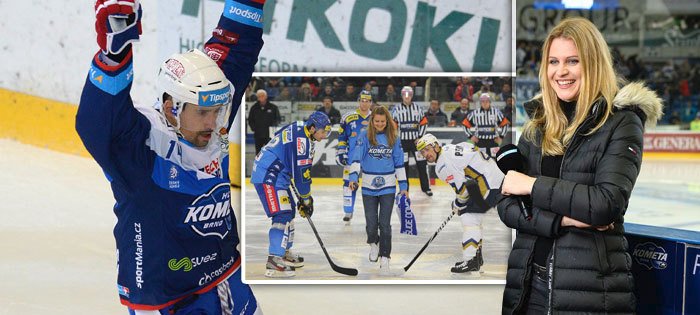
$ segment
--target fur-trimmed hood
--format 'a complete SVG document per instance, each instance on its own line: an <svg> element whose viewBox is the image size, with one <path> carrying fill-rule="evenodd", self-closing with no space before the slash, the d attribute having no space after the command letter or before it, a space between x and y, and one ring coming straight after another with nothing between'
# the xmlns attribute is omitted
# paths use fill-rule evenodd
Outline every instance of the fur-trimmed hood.
<svg viewBox="0 0 700 315"><path fill-rule="evenodd" d="M619 110L624 109L630 109L639 114L639 109L646 116L640 117L647 127L654 127L663 114L663 101L658 97L656 93L645 86L643 82L633 82L620 89L613 101L614 107Z"/></svg>
<svg viewBox="0 0 700 315"><path fill-rule="evenodd" d="M663 101L658 97L656 93L645 86L643 82L634 82L626 85L619 90L613 101L614 111L625 110L630 110L634 112L640 117L647 127L654 127L663 114ZM524 108L531 119L542 106L541 94L536 96L532 100L525 103ZM597 112L597 103L592 109L594 116Z"/></svg>

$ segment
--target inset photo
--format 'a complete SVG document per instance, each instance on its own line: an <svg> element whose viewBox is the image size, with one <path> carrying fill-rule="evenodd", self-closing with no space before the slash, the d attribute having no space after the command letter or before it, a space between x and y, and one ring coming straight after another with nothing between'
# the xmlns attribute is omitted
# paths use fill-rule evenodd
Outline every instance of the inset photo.
<svg viewBox="0 0 700 315"><path fill-rule="evenodd" d="M307 284L329 279L335 282L384 283L504 283L507 261L512 241L511 230L502 223L494 206L500 196L500 186L504 176L496 163L495 156L500 147L513 142L512 129L514 96L511 76L465 76L397 77L254 77L246 92L244 160L245 178L242 184L242 244L244 281L257 284L296 281Z"/></svg>

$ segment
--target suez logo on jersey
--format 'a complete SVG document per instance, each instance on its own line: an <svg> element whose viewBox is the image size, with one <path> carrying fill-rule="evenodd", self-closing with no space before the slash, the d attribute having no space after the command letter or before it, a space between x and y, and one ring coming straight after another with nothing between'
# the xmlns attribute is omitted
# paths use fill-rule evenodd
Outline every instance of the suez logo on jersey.
<svg viewBox="0 0 700 315"><path fill-rule="evenodd" d="M231 231L232 225L230 199L230 188L228 183L222 183L212 188L213 189L195 199L187 209L183 223L189 225L193 231L202 236L216 236L222 239Z"/></svg>
<svg viewBox="0 0 700 315"><path fill-rule="evenodd" d="M209 91L199 91L199 106L212 106L222 104L228 104L231 90L229 85L225 87L217 90Z"/></svg>
<svg viewBox="0 0 700 315"><path fill-rule="evenodd" d="M647 269L665 269L668 265L668 254L664 248L655 244L651 242L644 242L646 243L637 244L634 249L632 255L636 262L641 265L647 267Z"/></svg>
<svg viewBox="0 0 700 315"><path fill-rule="evenodd" d="M216 260L218 253L214 253L207 255L193 258L185 257L178 260L174 258L168 261L168 268L173 271L181 270L185 272L189 272L194 268L205 263L212 262Z"/></svg>

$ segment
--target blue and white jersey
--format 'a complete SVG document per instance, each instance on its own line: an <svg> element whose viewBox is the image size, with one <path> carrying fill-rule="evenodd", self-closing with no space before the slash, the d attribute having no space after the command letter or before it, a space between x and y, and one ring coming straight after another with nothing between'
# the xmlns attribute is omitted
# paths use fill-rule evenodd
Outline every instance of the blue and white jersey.
<svg viewBox="0 0 700 315"><path fill-rule="evenodd" d="M408 190L408 185L404 167L403 152L399 138L395 140L393 147L389 146L386 135L383 132L376 135L377 145L371 145L365 130L360 136L357 141L352 160L350 175L350 181L357 182L361 170L362 174L362 194L376 196L396 193L396 184L398 180L399 190Z"/></svg>
<svg viewBox="0 0 700 315"><path fill-rule="evenodd" d="M133 70L131 53L117 66L109 66L100 60L100 52L94 58L82 94L76 118L76 129L87 149L101 167L110 183L116 202L113 210L117 218L114 233L117 248L118 270L117 287L121 303L133 309L154 310L169 306L191 295L211 289L238 269L240 262L240 255L236 248L239 242L236 219L231 204L231 194L228 173L228 143L225 129L212 136L211 140L205 148L193 147L177 135L176 131L169 127L162 115L150 106L134 106L130 94L133 78ZM236 113L263 44L261 25L250 25L228 17L225 13L220 19L214 36L205 44L205 50L222 52L222 54L209 54L219 65L235 89L231 112ZM230 12L235 7L244 7L262 14L262 4L246 0L236 2L228 0L224 12Z"/></svg>
<svg viewBox="0 0 700 315"><path fill-rule="evenodd" d="M293 180L300 194L305 198L310 195L311 175L311 168L313 163L314 147L314 141L312 141L312 136L305 127L303 121L297 121L279 129L268 143L255 158L251 179L251 183L256 184L265 184L272 185L279 189L287 189L290 185L290 181Z"/></svg>
<svg viewBox="0 0 700 315"><path fill-rule="evenodd" d="M353 150L356 146L357 139L362 132L366 130L369 124L369 119L371 111L365 116L362 115L359 109L353 112L350 112L344 115L341 120L338 141L337 150L347 149L348 154L348 158L352 158L353 154Z"/></svg>

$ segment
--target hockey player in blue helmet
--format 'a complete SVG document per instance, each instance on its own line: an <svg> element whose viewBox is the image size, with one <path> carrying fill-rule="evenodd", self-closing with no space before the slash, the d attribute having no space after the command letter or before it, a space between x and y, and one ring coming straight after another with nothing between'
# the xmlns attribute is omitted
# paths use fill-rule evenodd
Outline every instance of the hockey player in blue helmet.
<svg viewBox="0 0 700 315"><path fill-rule="evenodd" d="M295 275L295 268L303 267L304 259L290 250L293 244L294 234L294 219L297 209L303 218L313 215L313 199L310 194L311 176L311 168L313 163L314 143L325 139L330 131L330 120L324 112L313 112L306 121L297 121L279 129L268 143L255 158L251 180L257 192L265 212L272 222L269 232L269 247L265 276L274 278L281 277L291 277ZM292 180L300 194L302 199L297 206L290 188Z"/></svg>
<svg viewBox="0 0 700 315"><path fill-rule="evenodd" d="M358 97L358 107L356 111L349 112L341 118L336 155L336 164L343 166L343 209L344 213L343 220L349 223L353 216L355 199L356 199L356 190L350 189L349 184L350 163L349 158L353 156L353 148L355 148L357 140L361 133L367 129L373 101L372 95L369 91L363 90Z"/></svg>
<svg viewBox="0 0 700 315"><path fill-rule="evenodd" d="M131 95L136 70L132 46L140 39L142 10L138 0L96 0L94 5L95 21L99 49L91 60L91 66L85 82L76 117L76 130L86 148L101 167L109 182L116 202L112 209L117 219L113 230L116 244L117 271L116 286L120 302L127 307L130 314L190 314L194 312L210 314L261 314L250 286L241 281L238 224L231 197L227 130L234 120L262 47L263 23L251 24L228 12L242 9L262 16L264 1L226 0L213 36L203 46L204 52L196 50L173 54L162 63L156 79L158 102L153 106L133 103ZM235 42L230 37L225 34L235 34Z"/></svg>

